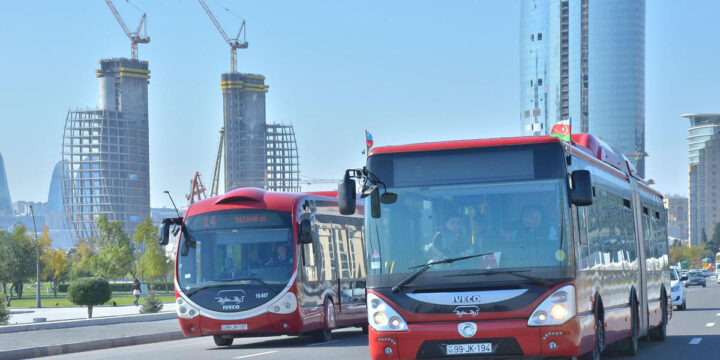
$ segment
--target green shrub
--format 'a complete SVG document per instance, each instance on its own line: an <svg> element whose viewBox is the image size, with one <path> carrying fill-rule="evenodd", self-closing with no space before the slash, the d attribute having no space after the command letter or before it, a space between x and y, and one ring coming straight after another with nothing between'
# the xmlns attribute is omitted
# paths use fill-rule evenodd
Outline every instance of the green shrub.
<svg viewBox="0 0 720 360"><path fill-rule="evenodd" d="M6 307L6 300L4 296L0 294L0 325L7 325L10 318L10 312Z"/></svg>
<svg viewBox="0 0 720 360"><path fill-rule="evenodd" d="M156 296L154 292L149 292L149 293L142 305L140 309L140 313L144 314L151 313L156 313L162 310L163 305L159 298Z"/></svg>
<svg viewBox="0 0 720 360"><path fill-rule="evenodd" d="M82 278L71 283L68 289L68 300L77 305L84 305L88 307L88 318L92 318L92 312L93 306L102 304L110 300L112 295L112 292L108 281L100 278Z"/></svg>

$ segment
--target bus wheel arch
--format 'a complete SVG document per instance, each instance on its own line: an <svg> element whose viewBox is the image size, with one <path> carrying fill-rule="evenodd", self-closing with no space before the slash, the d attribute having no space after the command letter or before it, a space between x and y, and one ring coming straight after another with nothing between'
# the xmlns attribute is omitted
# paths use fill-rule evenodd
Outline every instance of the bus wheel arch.
<svg viewBox="0 0 720 360"><path fill-rule="evenodd" d="M664 341L666 337L667 333L667 324L669 320L668 307L668 300L667 293L664 286L661 289L661 302L662 320L660 325L654 328L649 331L649 336L651 340L658 341Z"/></svg>
<svg viewBox="0 0 720 360"><path fill-rule="evenodd" d="M638 352L639 330L639 308L637 299L637 295L634 286L631 290L629 301L630 309L631 313L630 317L631 325L631 336L623 340L620 345L622 350L625 355L631 356L635 356Z"/></svg>
<svg viewBox="0 0 720 360"><path fill-rule="evenodd" d="M600 355L603 351L605 347L605 337L604 314L604 310L601 297L597 292L594 297L594 306L593 315L595 319L595 336L593 349L589 352L580 357L581 359L588 360L600 360Z"/></svg>
<svg viewBox="0 0 720 360"><path fill-rule="evenodd" d="M332 297L326 296L323 302L323 323L321 328L313 332L313 337L316 342L326 342L330 340L332 335L332 329L336 326L335 319L335 310L334 303L331 298Z"/></svg>

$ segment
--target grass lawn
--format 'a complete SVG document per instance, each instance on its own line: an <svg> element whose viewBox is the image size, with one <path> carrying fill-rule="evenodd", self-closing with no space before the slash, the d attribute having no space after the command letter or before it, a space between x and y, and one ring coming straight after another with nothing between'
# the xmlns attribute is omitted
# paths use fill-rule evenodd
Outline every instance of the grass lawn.
<svg viewBox="0 0 720 360"><path fill-rule="evenodd" d="M60 307L77 306L64 297L53 298L49 297L41 297L41 303L43 307L53 307L57 306ZM23 299L13 299L11 303L11 308L26 307L35 307L36 303L36 298L27 296L25 292L23 292ZM119 305L131 305L134 301L135 297L131 295L117 294L119 295L113 295L112 299L105 305L111 304L113 300ZM158 298L163 302L174 302L175 298L174 295L158 295ZM139 302L142 303L145 298L141 297Z"/></svg>

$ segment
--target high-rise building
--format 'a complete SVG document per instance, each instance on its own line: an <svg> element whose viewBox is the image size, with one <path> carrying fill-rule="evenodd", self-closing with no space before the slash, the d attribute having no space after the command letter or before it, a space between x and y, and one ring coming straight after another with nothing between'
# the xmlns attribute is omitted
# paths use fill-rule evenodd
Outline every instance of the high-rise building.
<svg viewBox="0 0 720 360"><path fill-rule="evenodd" d="M269 87L264 83L265 77L261 75L240 73L222 73L221 88L223 93L225 138L224 145L225 191L243 187L254 187L277 191L300 191L299 178L299 163L295 135L292 125L267 124L266 119L265 96Z"/></svg>
<svg viewBox="0 0 720 360"><path fill-rule="evenodd" d="M668 236L679 240L684 245L688 237L688 224L689 214L688 199L689 198L677 195L666 195L663 200L665 208L667 212L668 224Z"/></svg>
<svg viewBox="0 0 720 360"><path fill-rule="evenodd" d="M689 157L688 180L689 186L689 230L690 244L695 247L712 238L715 225L720 221L720 188L720 145L720 114L687 114L682 116L690 121L689 133L688 137L689 143L688 153Z"/></svg>
<svg viewBox="0 0 720 360"><path fill-rule="evenodd" d="M13 215L13 206L10 195L6 172L3 159L0 153L0 216L6 216L8 217Z"/></svg>
<svg viewBox="0 0 720 360"><path fill-rule="evenodd" d="M645 18L645 0L524 0L522 4L520 32L520 66L521 130L524 135L543 135L548 133L556 121L571 120L575 132L590 132L615 148L633 162L640 176L644 177L644 160L645 152L644 127L645 119L644 96Z"/></svg>
<svg viewBox="0 0 720 360"><path fill-rule="evenodd" d="M110 220L120 220L123 224L123 230L129 234L134 233L136 226L150 216L149 174L148 109L148 85L150 74L147 61L123 58L100 60L100 68L97 72L100 88L99 108L94 110L69 111L66 119L62 145L63 163L63 203L66 221L75 239L96 236L95 221L103 214Z"/></svg>

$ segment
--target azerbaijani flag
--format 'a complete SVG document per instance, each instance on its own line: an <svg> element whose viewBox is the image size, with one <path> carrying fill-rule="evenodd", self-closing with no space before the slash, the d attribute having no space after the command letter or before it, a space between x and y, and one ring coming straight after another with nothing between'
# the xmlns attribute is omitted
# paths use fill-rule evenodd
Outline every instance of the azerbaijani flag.
<svg viewBox="0 0 720 360"><path fill-rule="evenodd" d="M366 130L365 132L366 134L366 148L368 149L372 147L373 145L373 138L371 133Z"/></svg>
<svg viewBox="0 0 720 360"><path fill-rule="evenodd" d="M564 120L558 122L553 125L550 135L558 138L566 142L571 142L571 124L570 120Z"/></svg>

